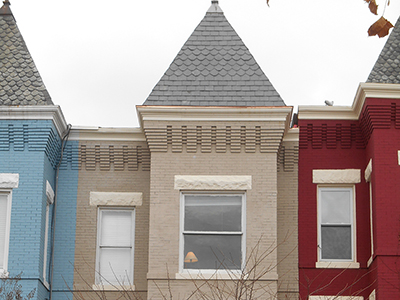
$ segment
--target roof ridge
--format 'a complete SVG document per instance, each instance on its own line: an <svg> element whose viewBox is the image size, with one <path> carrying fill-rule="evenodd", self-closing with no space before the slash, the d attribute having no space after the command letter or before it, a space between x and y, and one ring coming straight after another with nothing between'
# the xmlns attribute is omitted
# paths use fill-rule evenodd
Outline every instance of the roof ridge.
<svg viewBox="0 0 400 300"><path fill-rule="evenodd" d="M8 1L10 0L5 0L4 2L3 0L3 5L0 9L0 15L13 15L11 10L9 6L12 4Z"/></svg>
<svg viewBox="0 0 400 300"><path fill-rule="evenodd" d="M219 14L223 14L223 12L219 5L219 4L218 0L212 0L211 3L211 5L207 12L207 14L212 14L216 13Z"/></svg>

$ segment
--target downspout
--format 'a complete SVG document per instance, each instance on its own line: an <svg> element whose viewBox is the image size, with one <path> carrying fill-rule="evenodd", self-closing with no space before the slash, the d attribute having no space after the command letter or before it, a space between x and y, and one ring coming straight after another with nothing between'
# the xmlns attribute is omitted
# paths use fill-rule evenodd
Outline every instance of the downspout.
<svg viewBox="0 0 400 300"><path fill-rule="evenodd" d="M58 188L59 170L61 163L63 159L63 155L65 148L66 144L68 140L71 128L71 124L68 124L65 133L62 138L60 159L57 165L56 166L55 181L54 198L54 203L52 215L52 223L51 227L52 231L51 248L51 253L50 262L51 260L50 269L50 279L49 286L50 284L49 300L53 299L52 298L53 288L53 281L54 259L55 236L56 214L57 202Z"/></svg>

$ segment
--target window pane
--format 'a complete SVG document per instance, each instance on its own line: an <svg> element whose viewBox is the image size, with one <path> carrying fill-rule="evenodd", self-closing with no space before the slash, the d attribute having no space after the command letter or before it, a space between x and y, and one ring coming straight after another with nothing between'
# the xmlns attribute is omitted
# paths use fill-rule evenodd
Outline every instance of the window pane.
<svg viewBox="0 0 400 300"><path fill-rule="evenodd" d="M321 206L322 218L321 220L322 224L351 224L351 190L338 189L337 191L331 190L321 190Z"/></svg>
<svg viewBox="0 0 400 300"><path fill-rule="evenodd" d="M105 285L109 285L110 283L118 285L129 285L133 284L132 271L132 264L131 249L117 249L101 248L100 251L100 262L99 271L101 275L100 277L98 274L98 278L97 282Z"/></svg>
<svg viewBox="0 0 400 300"><path fill-rule="evenodd" d="M242 196L236 195L187 195L185 198L185 215L184 230L189 231L241 231L241 214Z"/></svg>
<svg viewBox="0 0 400 300"><path fill-rule="evenodd" d="M321 226L321 259L345 259L352 260L352 247L351 230L351 226Z"/></svg>
<svg viewBox="0 0 400 300"><path fill-rule="evenodd" d="M5 240L6 227L7 207L7 195L3 194L0 194L0 268L1 270L4 266L4 254L6 241Z"/></svg>
<svg viewBox="0 0 400 300"><path fill-rule="evenodd" d="M122 211L115 210L113 211L107 210L102 211L101 228L101 246L131 246L132 232L132 211Z"/></svg>
<svg viewBox="0 0 400 300"><path fill-rule="evenodd" d="M184 263L184 269L218 269L222 270L227 269L241 269L241 259L242 255L241 250L241 235L194 235L184 234L184 240L185 244L184 251L184 256L186 256L188 252L193 252L197 258L199 262Z"/></svg>

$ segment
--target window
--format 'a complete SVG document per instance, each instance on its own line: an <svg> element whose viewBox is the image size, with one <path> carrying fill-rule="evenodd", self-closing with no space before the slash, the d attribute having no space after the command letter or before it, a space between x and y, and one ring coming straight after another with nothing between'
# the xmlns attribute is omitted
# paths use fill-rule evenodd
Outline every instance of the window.
<svg viewBox="0 0 400 300"><path fill-rule="evenodd" d="M18 188L19 182L19 174L7 173L0 173L0 276L7 275L8 257L9 246L10 228L11 217L12 193L12 189Z"/></svg>
<svg viewBox="0 0 400 300"><path fill-rule="evenodd" d="M9 242L10 228L11 204L11 192L4 191L0 191L0 276L7 271L8 255Z"/></svg>
<svg viewBox="0 0 400 300"><path fill-rule="evenodd" d="M244 205L245 197L243 193L221 194L215 193L211 194L201 193L182 193L181 202L181 257L180 262L181 270L213 270L242 270L245 245L244 229L245 219Z"/></svg>
<svg viewBox="0 0 400 300"><path fill-rule="evenodd" d="M98 221L98 242L97 253L96 276L96 285L113 285L122 286L133 285L134 244L134 230L135 218L134 209L123 209L99 208Z"/></svg>
<svg viewBox="0 0 400 300"><path fill-rule="evenodd" d="M45 226L44 250L43 269L43 279L46 284L47 284L47 280L48 266L47 266L49 235L50 211L50 206L53 204L54 200L54 192L49 182L47 180L46 185L46 192L47 198L46 205Z"/></svg>
<svg viewBox="0 0 400 300"><path fill-rule="evenodd" d="M318 202L319 214L319 257L320 261L354 261L354 222L353 214L354 208L353 191L353 187L319 187L318 192L319 204Z"/></svg>

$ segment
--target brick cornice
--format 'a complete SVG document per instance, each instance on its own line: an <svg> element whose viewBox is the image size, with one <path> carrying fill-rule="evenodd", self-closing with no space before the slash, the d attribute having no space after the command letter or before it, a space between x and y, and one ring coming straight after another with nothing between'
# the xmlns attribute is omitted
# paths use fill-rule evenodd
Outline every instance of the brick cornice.
<svg viewBox="0 0 400 300"><path fill-rule="evenodd" d="M0 120L52 120L55 126L59 136L61 137L67 128L67 123L60 107L56 105L52 106L45 105L43 106L0 106Z"/></svg>
<svg viewBox="0 0 400 300"><path fill-rule="evenodd" d="M284 128L274 128L258 126L175 126L168 126L160 127L145 128L144 130L148 145L151 152L165 152L169 151L176 152L180 152L185 151L189 153L193 153L197 152L208 153L214 152L219 153L223 153L227 152L236 153L244 152L249 153L253 153L257 152L266 153L277 152L282 142L284 132Z"/></svg>
<svg viewBox="0 0 400 300"><path fill-rule="evenodd" d="M180 152L184 151L191 152L224 152L229 151L234 153L243 151L247 153L259 151L264 152L277 152L282 141L283 136L289 129L292 107L207 107L185 106L137 106L138 116L151 152L159 151L164 152L169 149L173 152Z"/></svg>

